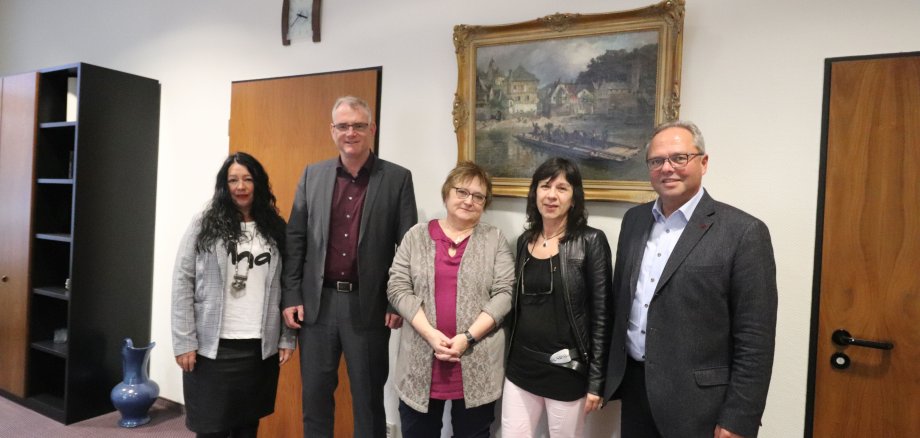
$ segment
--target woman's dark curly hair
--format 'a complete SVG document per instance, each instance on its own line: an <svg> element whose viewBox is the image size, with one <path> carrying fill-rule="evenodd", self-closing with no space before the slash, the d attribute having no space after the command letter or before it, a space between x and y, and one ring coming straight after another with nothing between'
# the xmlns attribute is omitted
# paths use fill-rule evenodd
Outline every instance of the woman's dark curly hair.
<svg viewBox="0 0 920 438"><path fill-rule="evenodd" d="M528 193L526 210L527 220L524 233L525 241L532 242L539 236L543 229L543 220L537 206L536 192L540 182L547 179L553 179L563 174L572 187L572 207L568 214L566 226L566 233L561 243L580 234L587 225L587 212L585 208L585 196L582 177L576 164L567 159L559 157L553 157L542 163L534 172Z"/></svg>
<svg viewBox="0 0 920 438"><path fill-rule="evenodd" d="M285 238L285 221L279 214L275 197L272 192L268 176L262 165L251 155L240 151L231 155L225 160L216 177L214 194L208 206L201 216L201 227L196 242L196 251L200 253L210 250L217 240L223 240L231 249L239 241L241 230L240 224L243 220L243 216L234 203L228 186L228 172L232 164L236 163L246 168L253 178L253 198L250 215L255 222L257 231L271 244L282 250Z"/></svg>

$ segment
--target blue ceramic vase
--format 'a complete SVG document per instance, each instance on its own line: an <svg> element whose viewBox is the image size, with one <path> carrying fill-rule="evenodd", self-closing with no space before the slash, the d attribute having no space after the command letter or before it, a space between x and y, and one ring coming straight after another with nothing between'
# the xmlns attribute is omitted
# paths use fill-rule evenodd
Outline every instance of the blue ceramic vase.
<svg viewBox="0 0 920 438"><path fill-rule="evenodd" d="M154 381L149 380L147 371L150 351L155 347L155 342L151 342L148 346L140 348L133 347L133 341L129 338L125 338L122 349L124 380L111 390L111 399L116 409L120 412L122 417L118 422L121 427L131 428L143 425L150 421L149 410L159 395L159 387Z"/></svg>

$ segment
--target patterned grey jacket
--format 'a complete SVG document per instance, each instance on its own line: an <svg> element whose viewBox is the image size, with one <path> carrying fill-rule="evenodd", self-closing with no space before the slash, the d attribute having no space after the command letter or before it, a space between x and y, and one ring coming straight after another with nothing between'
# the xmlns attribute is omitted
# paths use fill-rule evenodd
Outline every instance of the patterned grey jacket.
<svg viewBox="0 0 920 438"><path fill-rule="evenodd" d="M514 282L514 262L506 240L499 228L480 222L471 236L459 267L457 283L457 333L463 333L483 311L500 326L511 305L511 294ZM435 304L434 275L435 244L430 238L427 223L419 223L408 231L398 249L390 270L387 294L390 302L407 321L411 321L421 307L432 326L437 326ZM497 328L470 347L461 359L461 370L465 404L468 409L497 400L501 395L504 373L505 332ZM401 331L396 370L396 388L401 398L407 405L420 412L428 412L433 358L431 346L407 323Z"/></svg>
<svg viewBox="0 0 920 438"><path fill-rule="evenodd" d="M210 251L197 253L195 249L197 237L200 231L200 217L197 217L188 228L180 244L175 264L172 286L172 333L174 356L197 350L197 354L212 359L216 358L222 318L227 276L228 253L223 241L216 243ZM280 283L281 271L281 256L277 247L272 246L270 250L272 261L266 281L262 323L262 355L263 360L277 353L279 347L293 349L295 345L296 332L282 325L280 305L281 295Z"/></svg>

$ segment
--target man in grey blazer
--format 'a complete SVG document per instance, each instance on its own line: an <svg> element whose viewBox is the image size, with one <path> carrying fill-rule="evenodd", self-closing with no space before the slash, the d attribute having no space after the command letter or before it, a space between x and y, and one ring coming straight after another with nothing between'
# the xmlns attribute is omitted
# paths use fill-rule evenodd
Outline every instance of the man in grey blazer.
<svg viewBox="0 0 920 438"><path fill-rule="evenodd" d="M287 326L300 329L299 338L301 363L304 437L334 437L334 399L340 355L344 354L351 388L355 437L381 437L386 435L383 389L388 373L388 349L390 329L400 327L403 321L388 305L386 294L388 271L398 244L407 230L418 221L411 174L407 169L375 157L370 147L376 129L369 106L361 99L347 96L337 100L332 111L331 133L340 157L307 166L298 185L288 225L283 271L283 315Z"/></svg>
<svg viewBox="0 0 920 438"><path fill-rule="evenodd" d="M690 122L674 121L657 127L648 146L647 161L652 186L659 196L656 201L632 208L625 214L620 231L614 273L614 323L605 397L622 399L621 432L622 438L651 437L686 438L701 437L756 437L765 405L773 364L777 302L774 258L769 232L763 222L733 207L713 200L701 185L709 163L700 129Z"/></svg>

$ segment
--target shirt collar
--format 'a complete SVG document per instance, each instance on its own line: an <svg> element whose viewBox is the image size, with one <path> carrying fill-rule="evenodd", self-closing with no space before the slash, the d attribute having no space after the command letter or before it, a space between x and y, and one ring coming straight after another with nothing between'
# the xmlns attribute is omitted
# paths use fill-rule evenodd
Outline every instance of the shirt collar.
<svg viewBox="0 0 920 438"><path fill-rule="evenodd" d="M375 154L371 151L368 158L359 170L359 175L362 173L370 173L376 160ZM347 169L345 168L340 156L337 160L337 170L343 172L348 173Z"/></svg>
<svg viewBox="0 0 920 438"><path fill-rule="evenodd" d="M679 208L674 212L680 214L685 222L688 222L699 203L705 190L706 189L700 188L696 194ZM655 221L662 221L666 219L661 210L661 200L659 197L654 204L652 211Z"/></svg>

